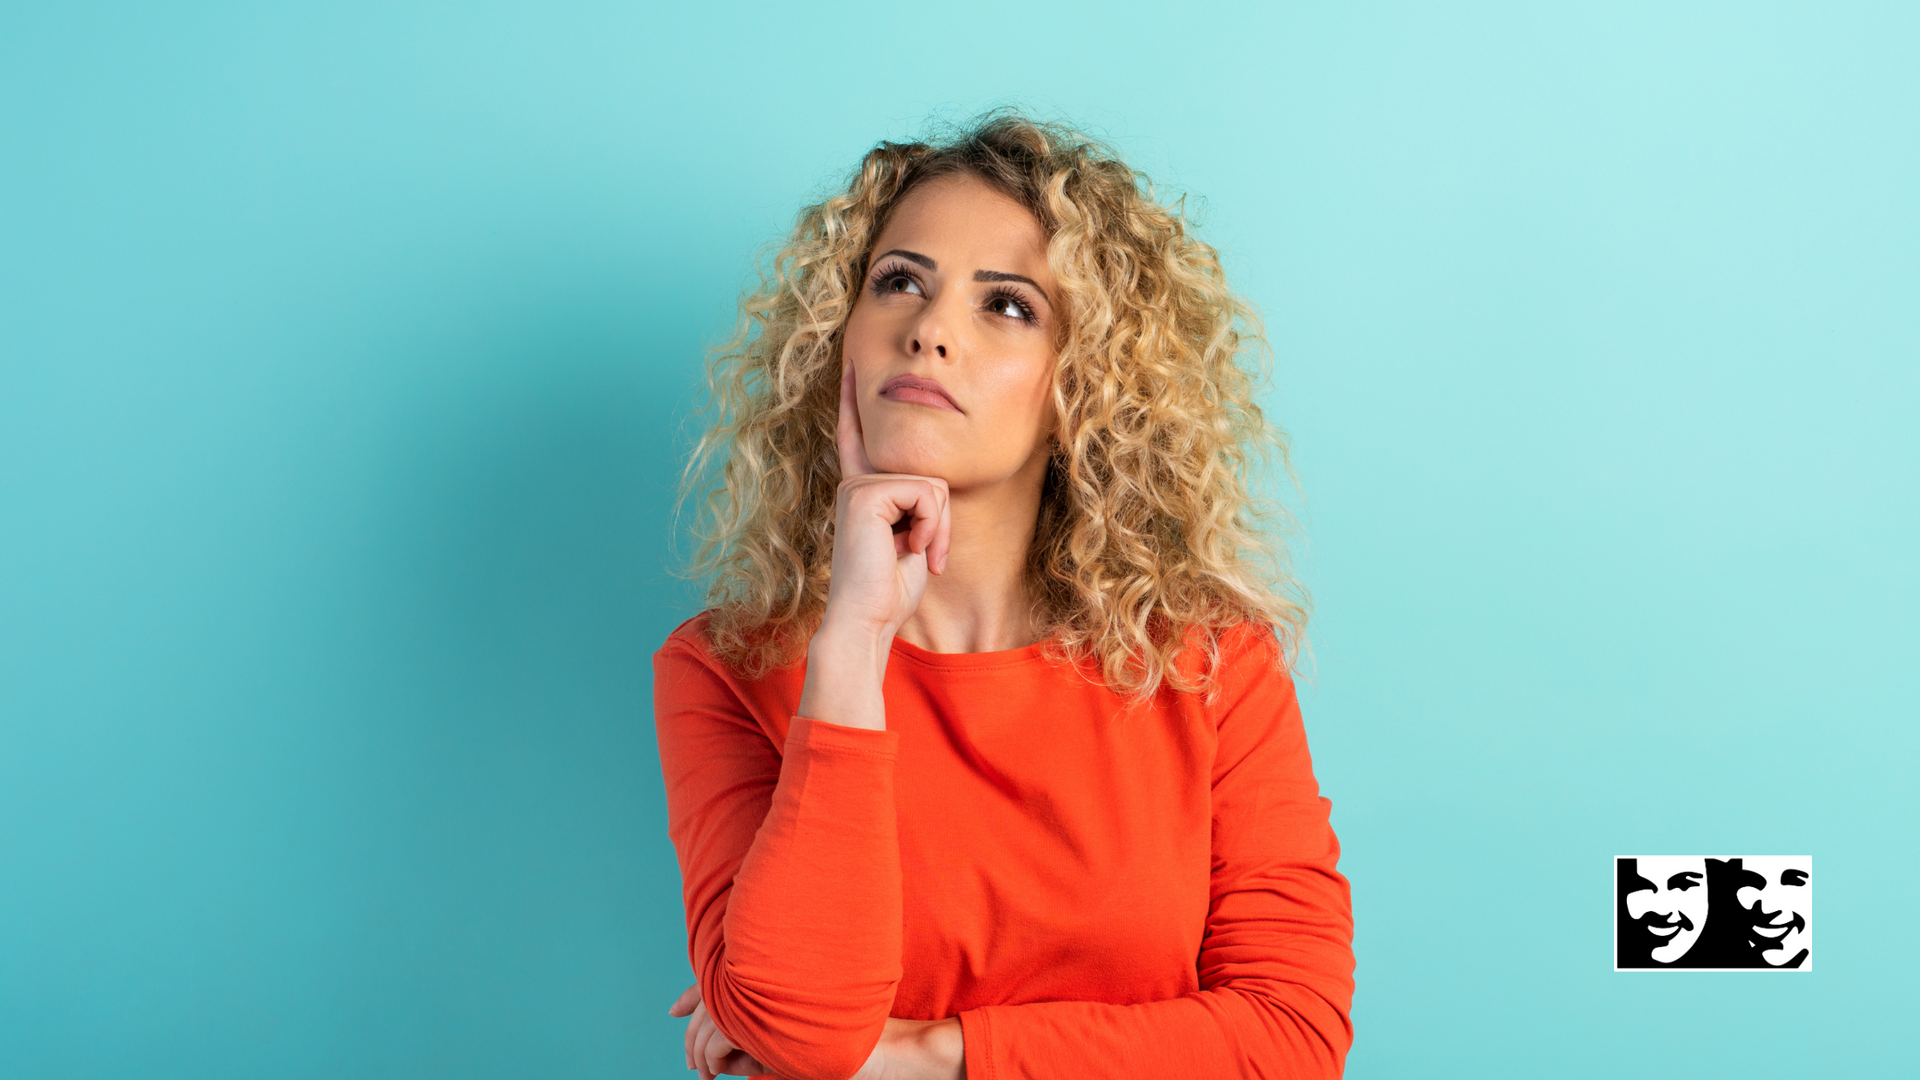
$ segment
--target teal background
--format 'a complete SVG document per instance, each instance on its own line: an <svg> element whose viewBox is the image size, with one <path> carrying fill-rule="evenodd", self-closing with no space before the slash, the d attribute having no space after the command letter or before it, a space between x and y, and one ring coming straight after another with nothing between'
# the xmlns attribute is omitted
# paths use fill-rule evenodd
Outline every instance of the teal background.
<svg viewBox="0 0 1920 1080"><path fill-rule="evenodd" d="M754 253L875 140L1011 100L1105 132L1169 189L1192 192L1237 281L1269 318L1278 380L1269 404L1294 435L1307 535L1300 565L1318 601L1307 717L1359 918L1353 1077L1914 1076L1915 891L1916 363L1920 350L1920 10L1911 4L1467 3L1416 6L349 4L0 7L0 1073L10 1077L667 1077L683 1075L669 1000L690 980L650 718L650 652L693 605L667 571L673 470L703 348L723 334ZM1610 970L1611 856L1652 851L1813 853L1821 949L1807 975L1617 975Z"/></svg>

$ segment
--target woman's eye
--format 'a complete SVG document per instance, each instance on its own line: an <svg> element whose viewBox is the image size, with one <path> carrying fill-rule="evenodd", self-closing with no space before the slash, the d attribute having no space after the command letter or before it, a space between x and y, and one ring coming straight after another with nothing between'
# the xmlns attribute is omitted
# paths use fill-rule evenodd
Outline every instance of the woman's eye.
<svg viewBox="0 0 1920 1080"><path fill-rule="evenodd" d="M882 283L883 292L918 294L920 290L918 284L909 276L902 274L896 274L885 279Z"/></svg>
<svg viewBox="0 0 1920 1080"><path fill-rule="evenodd" d="M996 296L989 301L988 309L994 313L1021 320L1031 319L1031 313L1022 302L1011 296Z"/></svg>

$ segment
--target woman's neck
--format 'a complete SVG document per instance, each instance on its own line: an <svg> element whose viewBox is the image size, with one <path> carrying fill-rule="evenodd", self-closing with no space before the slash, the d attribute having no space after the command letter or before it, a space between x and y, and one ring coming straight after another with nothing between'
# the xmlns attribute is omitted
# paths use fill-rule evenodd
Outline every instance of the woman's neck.
<svg viewBox="0 0 1920 1080"><path fill-rule="evenodd" d="M931 577L916 612L904 622L896 635L910 643L935 653L991 652L1024 647L1039 639L1024 571L1039 509L1040 485L1037 478L1018 476L988 491L951 493L951 548L944 574Z"/></svg>

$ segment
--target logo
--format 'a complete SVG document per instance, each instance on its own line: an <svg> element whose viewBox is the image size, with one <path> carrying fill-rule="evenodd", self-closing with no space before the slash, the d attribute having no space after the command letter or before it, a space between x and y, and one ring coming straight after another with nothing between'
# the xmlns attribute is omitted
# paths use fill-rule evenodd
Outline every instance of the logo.
<svg viewBox="0 0 1920 1080"><path fill-rule="evenodd" d="M1812 891L1810 856L1636 856L1615 858L1615 970L1811 970L1811 943Z"/></svg>

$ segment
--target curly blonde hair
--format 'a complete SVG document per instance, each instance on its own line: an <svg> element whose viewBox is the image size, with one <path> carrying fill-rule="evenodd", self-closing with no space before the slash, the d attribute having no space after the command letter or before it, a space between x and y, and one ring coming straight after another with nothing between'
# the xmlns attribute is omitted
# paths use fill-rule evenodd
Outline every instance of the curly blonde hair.
<svg viewBox="0 0 1920 1080"><path fill-rule="evenodd" d="M1282 507L1258 496L1249 478L1259 466L1286 462L1285 440L1253 400L1265 345L1254 310L1228 288L1216 250L1193 236L1183 206L1157 203L1151 185L1104 145L1070 128L999 110L936 142L882 143L867 153L845 190L803 210L756 292L743 298L738 332L712 359L707 374L712 422L687 463L682 498L706 489L690 573L707 581L710 647L731 668L750 679L798 658L825 610L839 473L836 444L842 332L863 283L872 246L904 196L932 179L962 175L979 178L1027 208L1042 225L1065 319L1051 392L1061 424L1024 573L1035 618L1057 659L1095 659L1108 686L1127 694L1211 689L1224 630L1252 621L1272 636L1281 662L1291 664L1302 640L1307 605L1274 526L1290 523ZM1200 663L1176 662L1191 647Z"/></svg>

